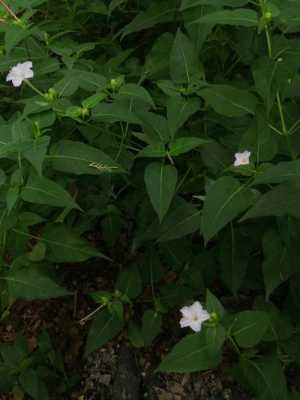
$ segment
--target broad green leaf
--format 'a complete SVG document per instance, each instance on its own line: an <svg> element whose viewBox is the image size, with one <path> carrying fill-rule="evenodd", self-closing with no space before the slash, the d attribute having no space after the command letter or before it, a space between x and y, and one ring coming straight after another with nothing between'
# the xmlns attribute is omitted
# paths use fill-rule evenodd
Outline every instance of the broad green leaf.
<svg viewBox="0 0 300 400"><path fill-rule="evenodd" d="M222 304L218 299L211 291L207 289L206 298L206 306L207 310L210 314L214 313L217 314L218 318L222 319L225 313L225 312L224 308Z"/></svg>
<svg viewBox="0 0 300 400"><path fill-rule="evenodd" d="M4 44L5 42L5 49L8 55L20 42L21 42L33 33L35 29L28 29L30 28L25 29L20 26L16 24L7 24L5 31Z"/></svg>
<svg viewBox="0 0 300 400"><path fill-rule="evenodd" d="M156 144L151 144L145 147L140 151L138 153L136 156L136 158L161 158L166 156L166 149L164 144L160 143Z"/></svg>
<svg viewBox="0 0 300 400"><path fill-rule="evenodd" d="M227 6L238 7L243 6L247 4L249 0L182 0L181 9L182 11L187 9L201 6L205 5L210 6Z"/></svg>
<svg viewBox="0 0 300 400"><path fill-rule="evenodd" d="M79 70L72 69L74 70L67 72L67 77L68 75L71 79L72 77L77 81L78 85L80 88L90 92L99 91L105 90L107 85L106 78L98 73Z"/></svg>
<svg viewBox="0 0 300 400"><path fill-rule="evenodd" d="M282 183L290 180L294 178L300 178L300 160L292 160L294 161L289 161L278 163L277 165L273 165L269 168L257 176L254 181L252 185L261 184L267 184Z"/></svg>
<svg viewBox="0 0 300 400"><path fill-rule="evenodd" d="M123 99L134 100L139 102L143 102L150 105L151 107L155 108L155 105L152 98L147 90L141 86L140 86L136 84L129 83L124 85L120 88L120 89L117 96L117 99Z"/></svg>
<svg viewBox="0 0 300 400"><path fill-rule="evenodd" d="M127 296L132 299L137 297L141 292L142 290L142 282L140 272L137 266L131 266L120 273L117 280L116 285L116 289L120 291L123 294Z"/></svg>
<svg viewBox="0 0 300 400"><path fill-rule="evenodd" d="M179 29L176 35L173 46L170 56L170 74L173 81L179 84L186 84L190 85L195 79L199 80L203 78L203 69L198 59L196 51L190 39Z"/></svg>
<svg viewBox="0 0 300 400"><path fill-rule="evenodd" d="M143 11L138 14L130 23L123 28L122 33L122 38L132 33L142 31L140 30L148 29L158 24L166 22L173 20L177 9L170 7L169 1L161 1L158 3L153 3L153 5L149 7L148 11Z"/></svg>
<svg viewBox="0 0 300 400"><path fill-rule="evenodd" d="M214 351L215 352L210 351L210 347L206 342L204 334L193 334L185 337L180 341L162 361L158 368L158 371L165 372L174 372L183 373L201 371L214 368L221 362L221 353Z"/></svg>
<svg viewBox="0 0 300 400"><path fill-rule="evenodd" d="M225 328L221 325L219 324L215 326L208 327L205 329L206 341L210 351L213 352L221 351L224 343L226 339L226 332Z"/></svg>
<svg viewBox="0 0 300 400"><path fill-rule="evenodd" d="M200 110L201 101L197 98L185 98L181 96L175 96L169 98L167 102L167 116L169 128L172 137L174 138L177 132L193 114Z"/></svg>
<svg viewBox="0 0 300 400"><path fill-rule="evenodd" d="M169 146L169 154L174 157L178 156L178 155L186 153L198 147L199 146L204 145L210 142L209 140L196 137L181 137L183 138L178 138L171 142Z"/></svg>
<svg viewBox="0 0 300 400"><path fill-rule="evenodd" d="M107 258L95 248L85 239L80 237L75 231L63 224L48 224L44 230L43 234L40 239L40 240L46 244L47 248L46 256L47 260L58 263L71 262L83 262L90 258L97 257Z"/></svg>
<svg viewBox="0 0 300 400"><path fill-rule="evenodd" d="M252 218L262 217L269 216L282 216L289 215L300 219L300 202L299 204L300 189L289 183L284 183L269 191L262 195L252 208L242 217L241 221Z"/></svg>
<svg viewBox="0 0 300 400"><path fill-rule="evenodd" d="M162 322L162 315L153 310L146 310L143 316L142 323L142 334L144 341L144 345L146 346L150 346L153 341L160 331Z"/></svg>
<svg viewBox="0 0 300 400"><path fill-rule="evenodd" d="M130 320L129 322L128 329L128 338L133 346L139 348L143 347L144 345L144 340L142 334L141 329L134 321Z"/></svg>
<svg viewBox="0 0 300 400"><path fill-rule="evenodd" d="M120 215L108 214L107 216L102 219L101 224L102 232L104 240L111 246L113 246L117 240L120 235L122 227L122 219Z"/></svg>
<svg viewBox="0 0 300 400"><path fill-rule="evenodd" d="M118 173L122 172L122 168L108 156L99 149L81 142L77 142L69 140L63 140L56 143L51 149L48 158L52 163L53 168L59 171L80 175L88 174L91 175L97 175L105 173Z"/></svg>
<svg viewBox="0 0 300 400"><path fill-rule="evenodd" d="M146 56L144 68L145 73L149 78L165 76L164 75L169 69L169 56L172 46L174 39L173 35L169 32L165 32L160 36L158 38L155 42L153 46Z"/></svg>
<svg viewBox="0 0 300 400"><path fill-rule="evenodd" d="M237 314L234 320L233 326L232 326L230 331L239 346L245 348L250 348L256 346L262 339L270 324L270 318L268 313L260 311L244 311Z"/></svg>
<svg viewBox="0 0 300 400"><path fill-rule="evenodd" d="M251 27L256 27L258 24L258 18L257 14L254 10L246 9L237 9L233 10L228 10L216 11L212 13L206 15L193 22L196 23L204 23L217 25L218 24L238 26Z"/></svg>
<svg viewBox="0 0 300 400"><path fill-rule="evenodd" d="M268 300L270 296L275 289L289 278L292 272L292 263L289 254L289 250L282 242L278 234L274 231L269 231L264 234L263 241L264 260L262 266L266 291L266 299Z"/></svg>
<svg viewBox="0 0 300 400"><path fill-rule="evenodd" d="M278 151L278 135L274 135L274 133L268 125L268 122L264 116L257 113L251 124L242 137L239 144L239 148L242 152L244 148L251 152L251 162L260 163L266 161L271 161L276 155Z"/></svg>
<svg viewBox="0 0 300 400"><path fill-rule="evenodd" d="M50 137L48 136L42 136L32 140L31 147L27 149L23 152L23 156L33 165L37 172L41 177L42 173L42 168L47 152L50 141Z"/></svg>
<svg viewBox="0 0 300 400"><path fill-rule="evenodd" d="M200 227L201 220L200 215L200 211L191 205L187 203L183 203L174 209L170 211L164 220L160 227L160 231L158 241L163 242L177 239L197 231Z"/></svg>
<svg viewBox="0 0 300 400"><path fill-rule="evenodd" d="M251 192L242 185L235 179L231 177L221 177L210 187L205 199L202 218L201 230L205 240L207 242L221 230L225 226L251 205L252 199Z"/></svg>
<svg viewBox="0 0 300 400"><path fill-rule="evenodd" d="M287 385L285 375L281 364L277 357L265 357L267 356L252 360L243 357L241 358L240 367L242 370L244 377L244 381L246 381L256 396L256 400L287 400Z"/></svg>
<svg viewBox="0 0 300 400"><path fill-rule="evenodd" d="M127 3L128 0L110 0L110 1L108 9L109 15L111 15L114 10L125 3Z"/></svg>
<svg viewBox="0 0 300 400"><path fill-rule="evenodd" d="M44 243L42 242L38 242L38 243L34 245L31 251L28 255L28 259L32 262L38 262L42 261L45 257L46 251L46 247Z"/></svg>
<svg viewBox="0 0 300 400"><path fill-rule="evenodd" d="M7 282L9 294L12 298L18 299L19 298L27 300L39 299L43 299L54 298L70 294L69 292L60 286L49 277L48 278L47 274L41 271L41 268L37 269L31 265L25 268L19 269L13 269L3 278Z"/></svg>
<svg viewBox="0 0 300 400"><path fill-rule="evenodd" d="M166 119L161 115L149 112L138 112L137 115L139 119L139 122L142 126L145 132L147 137L150 144L163 144L169 142L170 134L168 124Z"/></svg>
<svg viewBox="0 0 300 400"><path fill-rule="evenodd" d="M199 90L199 95L204 98L207 103L219 114L229 117L240 117L249 114L254 114L258 100L254 95L247 91L236 88L232 86L226 85L210 85L209 87Z"/></svg>
<svg viewBox="0 0 300 400"><path fill-rule="evenodd" d="M162 163L155 162L148 165L145 170L145 182L148 193L153 207L158 215L160 221L161 223L170 206L172 200L175 193L177 182L177 171L175 167L171 165L165 165Z"/></svg>
<svg viewBox="0 0 300 400"><path fill-rule="evenodd" d="M92 118L98 121L102 122L106 122L113 123L122 121L124 122L136 124L139 123L139 120L134 113L130 111L129 107L123 104L115 103L106 103L102 102L97 105L92 111Z"/></svg>
<svg viewBox="0 0 300 400"><path fill-rule="evenodd" d="M223 235L222 240L220 244L219 260L221 268L221 277L224 284L235 296L237 295L239 290L243 284L245 279L246 274L250 256L249 252L249 248L246 241L241 237L236 230L232 229L230 233Z"/></svg>
<svg viewBox="0 0 300 400"><path fill-rule="evenodd" d="M163 275L163 269L161 263L161 261L159 255L155 249L151 247L145 253L144 258L143 256L143 261L140 265L140 272L144 283L152 285L161 279Z"/></svg>
<svg viewBox="0 0 300 400"><path fill-rule="evenodd" d="M110 313L107 309L105 309L98 312L91 325L88 335L85 351L85 356L97 349L101 347L106 343L112 339L118 334L120 333L124 325L124 321L120 319L114 314Z"/></svg>
<svg viewBox="0 0 300 400"><path fill-rule="evenodd" d="M36 204L42 204L51 206L56 207L80 209L80 208L73 199L70 194L59 185L55 182L47 178L32 175L29 179L26 185L21 192L21 196L24 201Z"/></svg>
<svg viewBox="0 0 300 400"><path fill-rule="evenodd" d="M40 399L47 400L48 398L48 390L46 385L43 380L39 377L36 370L30 368L22 372L19 378L19 381L23 390L28 394L35 400L42 400Z"/></svg>

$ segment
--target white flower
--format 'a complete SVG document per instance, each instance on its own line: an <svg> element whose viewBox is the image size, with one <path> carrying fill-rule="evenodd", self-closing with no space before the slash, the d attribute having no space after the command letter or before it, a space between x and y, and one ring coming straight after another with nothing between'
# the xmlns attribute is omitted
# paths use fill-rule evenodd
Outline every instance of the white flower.
<svg viewBox="0 0 300 400"><path fill-rule="evenodd" d="M27 79L33 78L34 74L32 70L32 66L33 66L31 61L27 61L23 63L18 63L16 66L12 67L8 74L6 78L6 81L12 81L13 87L17 87L21 86L22 82Z"/></svg>
<svg viewBox="0 0 300 400"><path fill-rule="evenodd" d="M193 331L198 332L200 332L202 327L202 323L207 320L210 319L210 314L204 309L203 308L199 301L195 301L191 306L187 306L183 307L180 311L182 313L182 317L180 321L180 325L182 328L186 327L190 327Z"/></svg>
<svg viewBox="0 0 300 400"><path fill-rule="evenodd" d="M237 153L235 154L235 158L234 165L235 167L243 165L247 165L251 162L250 161L251 152L250 152L246 150L245 151L241 153Z"/></svg>

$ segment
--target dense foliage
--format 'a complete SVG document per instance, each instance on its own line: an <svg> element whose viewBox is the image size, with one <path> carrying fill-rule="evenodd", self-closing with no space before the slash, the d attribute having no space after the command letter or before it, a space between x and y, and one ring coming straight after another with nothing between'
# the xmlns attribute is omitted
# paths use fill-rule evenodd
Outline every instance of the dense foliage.
<svg viewBox="0 0 300 400"><path fill-rule="evenodd" d="M16 300L44 299L73 295L61 280L65 264L82 263L92 258L99 259L99 265L113 266L117 254L122 253L122 269L114 278L114 287L90 294L95 303L95 311L86 342L85 355L99 348L122 331L135 347L151 346L171 313L178 316L178 324L182 307L199 300L209 315L195 334L186 329L183 339L161 360L157 370L167 372L190 372L214 368L221 364L224 353L232 353L232 372L237 380L260 400L295 400L300 398L295 388L287 384L286 372L300 364L299 322L300 292L299 248L300 242L300 73L300 0L64 0L0 0L1 71L0 128L0 309L4 319ZM44 332L37 354L29 354L21 338L12 346L0 346L0 391L9 391L18 384L33 399L47 399L47 389L39 363L46 353L54 374L63 372L63 365ZM163 330L175 328L168 324Z"/></svg>

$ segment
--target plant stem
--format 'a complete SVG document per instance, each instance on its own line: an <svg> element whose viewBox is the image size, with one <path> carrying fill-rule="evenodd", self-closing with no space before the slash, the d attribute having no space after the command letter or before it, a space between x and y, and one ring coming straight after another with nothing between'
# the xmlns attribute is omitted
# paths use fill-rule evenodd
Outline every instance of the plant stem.
<svg viewBox="0 0 300 400"><path fill-rule="evenodd" d="M32 84L29 80L25 79L24 82L34 91L38 94L43 97L45 97L45 94L43 93Z"/></svg>
<svg viewBox="0 0 300 400"><path fill-rule="evenodd" d="M14 21L20 22L20 20L13 11L6 3L4 0L0 0L0 3L6 10L11 16L11 17L16 20Z"/></svg>
<svg viewBox="0 0 300 400"><path fill-rule="evenodd" d="M283 133L286 139L288 150L292 159L295 160L296 158L290 139L289 135L289 131L287 128L281 100L279 90L277 90L276 96L276 100L279 113L281 122L282 130ZM265 24L265 28L264 26L266 36L268 51L269 58L272 58L272 44L270 31L268 25L269 24ZM263 0L259 0L259 2L262 14L264 13L264 2Z"/></svg>
<svg viewBox="0 0 300 400"><path fill-rule="evenodd" d="M100 310L106 306L106 304L102 304L93 311L80 320L79 323L81 324L85 323L86 319L87 320L95 314Z"/></svg>
<svg viewBox="0 0 300 400"><path fill-rule="evenodd" d="M296 156L292 147L290 140L289 133L287 129L285 118L284 114L281 100L279 91L277 91L276 95L276 99L279 113L282 127L282 130L286 139L287 145L291 157L294 161L296 158Z"/></svg>

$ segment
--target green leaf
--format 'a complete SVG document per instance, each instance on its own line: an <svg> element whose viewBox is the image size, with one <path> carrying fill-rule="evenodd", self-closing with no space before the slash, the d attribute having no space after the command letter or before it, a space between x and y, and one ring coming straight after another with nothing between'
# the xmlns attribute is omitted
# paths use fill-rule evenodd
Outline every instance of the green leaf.
<svg viewBox="0 0 300 400"><path fill-rule="evenodd" d="M160 331L162 322L162 318L160 314L153 310L146 310L143 316L142 325L142 334L144 341L144 345L146 346L150 346L153 341Z"/></svg>
<svg viewBox="0 0 300 400"><path fill-rule="evenodd" d="M104 240L111 246L113 246L117 240L120 235L122 227L122 219L120 215L118 215L108 214L107 216L102 219L101 224L102 232Z"/></svg>
<svg viewBox="0 0 300 400"><path fill-rule="evenodd" d="M273 291L281 284L287 280L290 276L292 272L292 263L289 254L289 250L282 242L278 234L274 231L269 231L264 234L263 241L264 260L262 266L266 291L266 299L268 300Z"/></svg>
<svg viewBox="0 0 300 400"><path fill-rule="evenodd" d="M207 103L218 113L225 116L230 117L240 117L249 114L254 114L258 100L254 95L245 90L238 89L232 86L226 85L210 85L209 87L202 89L198 91L199 95L204 98Z"/></svg>
<svg viewBox="0 0 300 400"><path fill-rule="evenodd" d="M160 230L158 241L163 242L177 239L194 232L200 228L201 219L200 216L200 211L191 205L187 203L183 203L170 212L168 214L161 225Z"/></svg>
<svg viewBox="0 0 300 400"><path fill-rule="evenodd" d="M148 193L153 207L158 215L160 222L162 221L170 206L172 200L175 193L177 182L177 171L175 167L171 165L165 165L162 163L155 162L148 165L145 170L145 182Z"/></svg>
<svg viewBox="0 0 300 400"><path fill-rule="evenodd" d="M149 112L138 112L137 114L140 121L139 123L143 126L145 132L149 140L147 141L151 144L163 144L169 142L170 134L168 124L166 119L161 115Z"/></svg>
<svg viewBox="0 0 300 400"><path fill-rule="evenodd" d="M143 261L140 266L140 272L144 283L152 285L161 279L163 275L163 271L161 263L161 261L158 254L155 250L154 248L150 247L145 253L144 258L143 256Z"/></svg>
<svg viewBox="0 0 300 400"><path fill-rule="evenodd" d="M251 27L256 27L258 24L258 18L257 14L254 10L246 9L237 9L233 10L228 10L216 11L212 13L206 15L193 22L195 23L218 24L238 26Z"/></svg>
<svg viewBox="0 0 300 400"><path fill-rule="evenodd" d="M120 121L135 124L139 123L139 120L135 114L131 111L127 105L116 103L106 103L102 102L97 105L92 111L92 118L96 120L96 121L113 123L120 122Z"/></svg>
<svg viewBox="0 0 300 400"><path fill-rule="evenodd" d="M42 299L54 298L71 294L63 288L58 285L39 268L39 269L29 266L31 267L19 269L13 268L3 279L7 282L9 294L12 298L16 299L20 298L25 300Z"/></svg>
<svg viewBox="0 0 300 400"><path fill-rule="evenodd" d="M73 199L70 194L66 191L59 185L55 182L47 178L32 175L29 179L26 185L21 192L21 196L24 201L36 204L40 204L63 208L67 207L73 209L80 209L80 208Z"/></svg>
<svg viewBox="0 0 300 400"><path fill-rule="evenodd" d="M224 234L220 245L220 249L219 260L221 267L221 277L224 284L235 296L237 295L239 290L244 282L247 270L250 255L249 252L249 248L246 241L241 237L236 230L232 229L230 234Z"/></svg>
<svg viewBox="0 0 300 400"><path fill-rule="evenodd" d="M257 176L254 181L252 185L265 184L282 183L293 179L294 178L300 178L300 160L294 160L290 161L282 162L276 165L273 165L269 168Z"/></svg>
<svg viewBox="0 0 300 400"><path fill-rule="evenodd" d="M262 357L257 360L251 360L243 357L241 360L240 365L244 376L244 380L250 385L251 390L255 393L257 400L287 400L287 384L283 369L278 358L266 357Z"/></svg>
<svg viewBox="0 0 300 400"><path fill-rule="evenodd" d="M162 361L158 368L158 371L165 372L176 372L181 373L196 372L214 368L221 362L221 352L211 352L209 346L206 342L204 334L193 334L187 336L182 339Z"/></svg>
<svg viewBox="0 0 300 400"><path fill-rule="evenodd" d="M267 121L265 116L257 112L252 122L249 127L243 135L240 141L239 146L240 150L246 149L251 152L251 161L255 163L260 163L264 161L271 161L276 155L278 151L278 135L274 135L274 134L268 125L268 121Z"/></svg>
<svg viewBox="0 0 300 400"><path fill-rule="evenodd" d="M46 258L50 261L59 263L70 262L83 262L90 258L97 257L108 258L94 248L86 239L79 237L77 233L65 225L61 224L48 224L44 230L43 234L40 240L44 242L47 246Z"/></svg>
<svg viewBox="0 0 300 400"><path fill-rule="evenodd" d="M34 369L28 369L21 373L21 374L19 378L19 381L23 390L28 394L34 399L37 400L42 400L40 399L47 400L48 398L48 390L46 384L43 382Z"/></svg>
<svg viewBox="0 0 300 400"><path fill-rule="evenodd" d="M145 29L148 29L158 24L174 20L176 9L171 7L168 1L161 1L158 3L153 3L146 12L141 12L127 25L123 28L122 35L122 40L126 36L135 32L138 32Z"/></svg>
<svg viewBox="0 0 300 400"><path fill-rule="evenodd" d="M207 327L205 331L206 338L206 342L208 346L210 351L213 352L221 351L221 350L226 338L226 333L225 328L221 325L215 325L217 326Z"/></svg>
<svg viewBox="0 0 300 400"><path fill-rule="evenodd" d="M201 101L197 98L185 98L181 96L170 97L167 101L167 116L169 128L172 137L174 138L177 132L186 122L193 114L200 110Z"/></svg>
<svg viewBox="0 0 300 400"><path fill-rule="evenodd" d="M119 173L123 171L118 164L113 161L110 157L97 148L93 147L81 142L77 142L69 140L63 140L56 143L51 149L48 158L51 160L53 168L59 171L79 175L89 174L90 175L100 175L104 173Z"/></svg>
<svg viewBox="0 0 300 400"><path fill-rule="evenodd" d="M169 70L169 56L173 43L174 38L172 34L167 31L160 36L158 38L154 43L151 49L146 56L144 68L145 73L149 79L158 76L160 77L165 72Z"/></svg>
<svg viewBox="0 0 300 400"><path fill-rule="evenodd" d="M128 338L133 346L139 348L143 347L144 345L144 341L142 333L140 328L134 321L130 320L129 322L128 329Z"/></svg>
<svg viewBox="0 0 300 400"><path fill-rule="evenodd" d="M222 6L227 6L238 7L246 5L248 2L248 0L182 0L181 9L181 10L185 10L191 8L197 7L205 5L209 6L213 6L217 7Z"/></svg>
<svg viewBox="0 0 300 400"><path fill-rule="evenodd" d="M131 266L125 270L120 273L117 280L115 288L121 292L123 294L127 296L131 299L135 298L141 293L142 289L142 282L139 270L137 266Z"/></svg>
<svg viewBox="0 0 300 400"><path fill-rule="evenodd" d="M243 211L250 206L252 199L251 193L235 179L231 177L222 177L217 180L209 189L205 199L203 210L201 229L206 242L207 242L225 226L235 218Z"/></svg>
<svg viewBox="0 0 300 400"><path fill-rule="evenodd" d="M281 216L288 215L300 218L300 202L299 204L300 189L291 184L287 183L284 183L280 185L261 196L252 208L242 217L241 222L247 219L268 216Z"/></svg>
<svg viewBox="0 0 300 400"><path fill-rule="evenodd" d="M173 81L179 84L185 83L189 85L192 81L196 79L200 80L203 76L203 69L198 59L196 51L192 43L189 38L178 29L170 56L170 74Z"/></svg>
<svg viewBox="0 0 300 400"><path fill-rule="evenodd" d="M119 91L117 97L117 99L123 99L134 100L139 102L143 102L150 105L151 107L155 108L155 105L152 98L147 90L141 86L140 86L136 84L129 83L122 86Z"/></svg>
<svg viewBox="0 0 300 400"><path fill-rule="evenodd" d="M186 153L198 147L199 146L209 143L209 140L204 139L196 137L181 137L183 138L178 138L173 141L170 145L169 154L174 157L178 156L178 155Z"/></svg>
<svg viewBox="0 0 300 400"><path fill-rule="evenodd" d="M239 346L245 348L250 348L256 346L262 339L268 328L270 324L270 318L268 313L260 311L244 311L237 314L234 320L233 325L231 329L231 333Z"/></svg>
<svg viewBox="0 0 300 400"><path fill-rule="evenodd" d="M151 144L143 148L136 156L136 158L161 158L166 156L166 149L164 144L160 143L156 144Z"/></svg>
<svg viewBox="0 0 300 400"><path fill-rule="evenodd" d="M47 152L50 141L50 137L48 136L42 136L32 140L31 147L25 150L24 149L23 155L34 167L39 175L41 176L42 174L42 168Z"/></svg>
<svg viewBox="0 0 300 400"><path fill-rule="evenodd" d="M106 309L99 311L93 321L88 334L85 351L85 356L97 349L101 347L106 343L115 337L122 330L124 323L123 319L119 319L116 315L111 313Z"/></svg>
<svg viewBox="0 0 300 400"><path fill-rule="evenodd" d="M207 289L206 298L206 303L207 311L211 314L213 313L217 314L218 318L222 319L225 313L225 312L224 308L222 304L212 292L211 294L211 291Z"/></svg>

